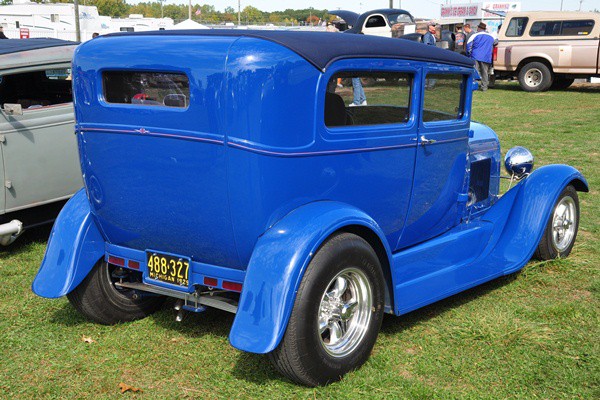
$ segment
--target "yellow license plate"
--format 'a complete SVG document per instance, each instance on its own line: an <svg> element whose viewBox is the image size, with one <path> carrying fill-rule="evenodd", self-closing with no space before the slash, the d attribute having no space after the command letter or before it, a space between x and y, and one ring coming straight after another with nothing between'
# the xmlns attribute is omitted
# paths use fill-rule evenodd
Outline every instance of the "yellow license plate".
<svg viewBox="0 0 600 400"><path fill-rule="evenodd" d="M176 285L185 286L189 286L189 275L190 259L185 257L175 256L152 251L146 251L147 261L148 276L152 279Z"/></svg>

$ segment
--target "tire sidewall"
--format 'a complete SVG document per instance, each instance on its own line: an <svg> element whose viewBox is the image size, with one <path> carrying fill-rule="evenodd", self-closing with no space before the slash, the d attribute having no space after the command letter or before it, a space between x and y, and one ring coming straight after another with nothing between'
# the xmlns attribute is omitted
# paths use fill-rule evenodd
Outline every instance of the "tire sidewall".
<svg viewBox="0 0 600 400"><path fill-rule="evenodd" d="M580 212L579 203L579 198L575 189L572 185L569 185L563 189L555 203L549 218L541 241L538 247L538 258L545 260L552 260L556 258L565 258L570 254L577 238L577 234L579 231L579 216ZM571 197L575 203L575 212L576 216L575 221L575 230L571 242L567 248L560 252L554 245L553 232L554 227L552 225L554 218L554 213L558 205L565 196Z"/></svg>
<svg viewBox="0 0 600 400"><path fill-rule="evenodd" d="M303 281L297 296L291 318L302 318L305 322L298 325L297 338L303 338L298 347L299 353L311 367L311 375L330 381L339 379L344 374L360 366L368 359L377 337L383 315L384 289L383 277L379 261L376 254L366 241L352 234L342 234L327 243L317 254L308 267L312 270L306 272L309 280ZM335 276L348 267L354 267L360 269L366 276L371 286L373 303L369 325L360 343L354 351L343 357L335 357L326 352L322 344L318 331L318 316L321 299L331 281Z"/></svg>
<svg viewBox="0 0 600 400"><path fill-rule="evenodd" d="M539 92L548 90L551 86L553 82L553 75L551 71L544 63L538 62L531 62L522 67L518 75L519 82L522 89L529 92ZM527 72L532 69L537 69L541 72L542 76L542 82L537 86L530 86L526 84L525 77Z"/></svg>
<svg viewBox="0 0 600 400"><path fill-rule="evenodd" d="M572 185L568 185L561 193L555 203L546 226L543 240L545 240L544 244L546 247L549 255L551 259L568 257L575 243L578 232L580 213L580 207L577 192ZM562 199L567 196L571 197L574 200L576 213L575 230L572 240L567 248L561 252L554 246L553 235L553 219L555 211Z"/></svg>

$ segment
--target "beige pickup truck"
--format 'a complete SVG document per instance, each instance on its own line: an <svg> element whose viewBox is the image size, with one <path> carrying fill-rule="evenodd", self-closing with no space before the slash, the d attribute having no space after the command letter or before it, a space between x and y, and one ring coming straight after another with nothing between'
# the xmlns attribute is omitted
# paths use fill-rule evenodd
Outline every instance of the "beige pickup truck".
<svg viewBox="0 0 600 400"><path fill-rule="evenodd" d="M588 12L538 12L508 12L499 32L498 44L494 51L494 59L493 63L496 79L517 78L523 90L532 92L543 91L550 89L564 89L570 86L576 78L586 78L600 75L599 65L600 61L600 13Z"/></svg>

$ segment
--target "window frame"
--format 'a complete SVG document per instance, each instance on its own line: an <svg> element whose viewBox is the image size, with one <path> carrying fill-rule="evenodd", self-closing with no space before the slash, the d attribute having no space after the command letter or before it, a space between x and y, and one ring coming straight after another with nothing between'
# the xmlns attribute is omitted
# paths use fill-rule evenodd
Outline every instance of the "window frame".
<svg viewBox="0 0 600 400"><path fill-rule="evenodd" d="M165 71L163 70L149 70L147 69L139 70L116 68L99 69L98 72L99 102L106 107L124 107L138 109L169 110L167 111L185 112L191 108L192 86L189 74L184 71L178 70ZM104 76L104 72L139 73L170 74L181 75L187 79L189 94L187 97L186 107L167 106L163 104L144 104L122 103L109 102L106 97L106 90Z"/></svg>
<svg viewBox="0 0 600 400"><path fill-rule="evenodd" d="M560 20L546 20L534 21L531 25L529 32L529 36L534 38L555 37L585 37L589 36L592 32L596 25L596 21L593 19L566 19ZM588 33L584 35L563 34L563 26L565 22L579 22L577 21L588 22L592 22L592 25ZM532 30L535 24L540 23L560 23L560 28L558 34L538 35L532 34Z"/></svg>
<svg viewBox="0 0 600 400"><path fill-rule="evenodd" d="M529 24L529 17L524 16L522 17L513 17L509 22L506 29L505 34L506 37L512 37L510 38L517 37L521 37L526 33L528 24ZM521 34L511 35L508 34L510 28L513 21L517 22L518 24L517 20L524 20L524 23Z"/></svg>
<svg viewBox="0 0 600 400"><path fill-rule="evenodd" d="M387 59L347 59L341 60L330 66L322 78L317 95L317 105L316 121L320 135L326 141L378 140L383 141L397 141L400 136L415 135L419 123L418 116L419 97L420 95L418 83L423 72L422 66L405 60ZM378 125L350 125L331 127L325 126L324 115L325 99L327 88L327 84L332 77L341 72L356 72L360 74L371 72L393 72L411 74L413 78L409 108L409 117L407 123L397 123Z"/></svg>
<svg viewBox="0 0 600 400"><path fill-rule="evenodd" d="M423 76L422 87L422 96L420 114L420 123L426 127L440 125L463 123L470 115L470 110L467 110L466 106L467 94L467 90L471 90L468 84L470 79L470 74L466 72L452 71L440 71L442 70L428 69ZM463 77L460 100L461 116L457 118L433 121L424 121L425 99L429 92L425 90L425 80L428 79L428 75L435 75L459 75Z"/></svg>
<svg viewBox="0 0 600 400"><path fill-rule="evenodd" d="M60 62L58 63L53 63L41 65L32 65L24 67L17 67L8 69L2 72L2 76L8 76L25 74L35 72L45 72L49 70L66 69L71 69L72 73L72 66L71 62ZM71 91L71 100L67 102L51 104L34 108L22 108L23 114L28 113L38 112L43 110L68 107L73 107L73 94Z"/></svg>

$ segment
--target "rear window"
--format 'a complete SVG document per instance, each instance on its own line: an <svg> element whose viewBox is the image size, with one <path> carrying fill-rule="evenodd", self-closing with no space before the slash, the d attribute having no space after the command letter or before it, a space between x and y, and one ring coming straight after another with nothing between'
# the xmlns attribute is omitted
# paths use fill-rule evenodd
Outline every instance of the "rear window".
<svg viewBox="0 0 600 400"><path fill-rule="evenodd" d="M530 36L585 36L590 34L594 26L594 20L571 20L569 21L540 21L533 23L530 32Z"/></svg>
<svg viewBox="0 0 600 400"><path fill-rule="evenodd" d="M505 34L508 37L518 37L522 36L524 32L528 22L528 17L518 17L516 18L512 18L510 21Z"/></svg>
<svg viewBox="0 0 600 400"><path fill-rule="evenodd" d="M594 26L594 20L577 20L575 21L564 21L562 25L562 29L561 34L563 36L573 36L580 35L584 36L590 34Z"/></svg>
<svg viewBox="0 0 600 400"><path fill-rule="evenodd" d="M188 106L190 97L189 82L186 74L157 72L103 71L103 87L105 100L109 103L185 108Z"/></svg>

